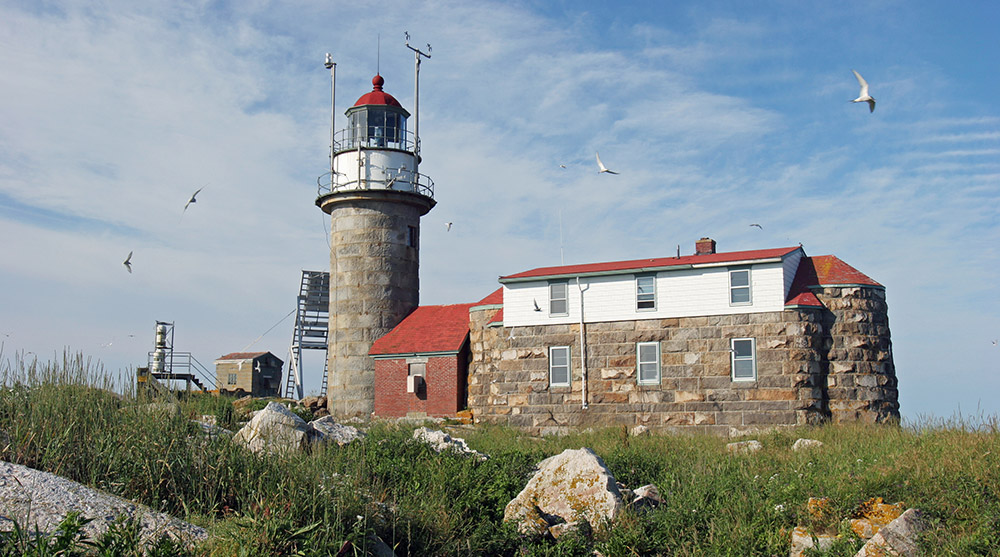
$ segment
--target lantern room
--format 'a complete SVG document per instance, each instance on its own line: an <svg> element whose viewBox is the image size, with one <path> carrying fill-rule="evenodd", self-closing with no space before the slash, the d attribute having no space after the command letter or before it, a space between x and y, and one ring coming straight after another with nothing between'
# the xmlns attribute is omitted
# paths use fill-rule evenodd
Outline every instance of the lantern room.
<svg viewBox="0 0 1000 557"><path fill-rule="evenodd" d="M346 113L349 123L346 148L352 148L361 145L369 147L402 149L408 151L413 150L412 139L407 137L406 124L409 114L393 96L383 91L384 80L379 74L372 79L373 90L359 98L357 102Z"/></svg>

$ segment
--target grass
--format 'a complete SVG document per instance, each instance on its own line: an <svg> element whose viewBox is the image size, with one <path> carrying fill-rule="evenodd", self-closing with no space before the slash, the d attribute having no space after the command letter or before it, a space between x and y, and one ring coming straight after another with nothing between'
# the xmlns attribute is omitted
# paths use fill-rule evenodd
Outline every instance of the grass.
<svg viewBox="0 0 1000 557"><path fill-rule="evenodd" d="M833 515L848 518L873 496L925 510L933 526L920 540L928 555L1000 555L1000 430L996 419L930 421L912 426L830 425L772 432L758 436L765 449L751 455L727 455L725 439L701 435L628 436L619 428L537 439L508 428L489 427L452 431L491 459L484 461L439 453L411 440L413 427L375 421L364 441L285 456L257 456L232 444L227 437L207 438L189 419L213 414L222 427L235 427L239 419L229 399L206 396L182 397L179 416L149 410L151 400L134 391L115 395L105 372L81 356L65 355L61 361L46 363L16 361L0 364L0 429L10 436L10 444L0 448L0 459L55 473L152 507L209 529L210 541L189 550L171 546L162 554L218 555L335 555L347 539L362 553L376 534L400 555L591 555L595 549L606 555L787 555L790 529L809 520L805 508L808 497L828 497ZM633 488L649 483L657 484L668 503L644 515L626 513L603 539L571 536L555 541L526 541L502 521L504 505L523 488L537 461L566 449L587 446L601 456L618 480ZM102 540L75 539L61 532L69 549L61 554L154 555L163 548L142 549L129 541L133 531L125 523ZM40 536L21 524L17 532L0 535L0 555L53 555L58 535ZM822 448L794 453L790 447L799 436L824 441ZM861 541L846 537L828 555L854 555Z"/></svg>

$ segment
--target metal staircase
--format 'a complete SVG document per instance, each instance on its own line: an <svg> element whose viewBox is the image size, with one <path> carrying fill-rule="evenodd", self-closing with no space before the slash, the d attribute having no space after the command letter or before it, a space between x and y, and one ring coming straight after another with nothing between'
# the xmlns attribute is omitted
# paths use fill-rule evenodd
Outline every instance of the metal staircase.
<svg viewBox="0 0 1000 557"><path fill-rule="evenodd" d="M290 358L289 371L286 381L285 397L301 399L303 395L302 374L302 350L324 350L324 366L322 378L321 395L325 395L327 391L327 372L326 357L329 316L329 272L303 270L297 300L296 314L289 354Z"/></svg>

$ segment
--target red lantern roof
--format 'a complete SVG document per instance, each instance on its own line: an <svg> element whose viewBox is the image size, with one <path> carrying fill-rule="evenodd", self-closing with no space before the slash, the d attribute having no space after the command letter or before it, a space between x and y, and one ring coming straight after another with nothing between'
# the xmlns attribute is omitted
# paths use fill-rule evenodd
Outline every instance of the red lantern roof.
<svg viewBox="0 0 1000 557"><path fill-rule="evenodd" d="M402 108L401 104L391 95L381 90L385 80L381 76L377 74L372 80L373 87L372 91L360 97L353 106L372 105L387 105Z"/></svg>

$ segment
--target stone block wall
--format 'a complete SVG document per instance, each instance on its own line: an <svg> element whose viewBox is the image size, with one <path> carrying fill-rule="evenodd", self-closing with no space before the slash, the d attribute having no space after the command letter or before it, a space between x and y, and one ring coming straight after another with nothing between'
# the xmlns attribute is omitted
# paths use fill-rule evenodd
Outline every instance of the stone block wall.
<svg viewBox="0 0 1000 557"><path fill-rule="evenodd" d="M829 411L833 422L863 421L871 423L899 419L899 411L897 381L893 359L884 289L855 287L827 287L813 291L828 309L824 313L824 348L828 370L826 378Z"/></svg>
<svg viewBox="0 0 1000 557"><path fill-rule="evenodd" d="M731 430L849 420L879 421L899 416L883 290L860 288L823 291L830 310L809 308L749 314L589 323L584 326L587 352L587 408L583 408L579 324L512 327L489 326L488 322L496 310L472 311L470 331L469 404L477 422L502 423L540 433L556 433L583 426L643 425L659 429L692 428L726 434ZM730 339L754 337L756 345L756 381L732 381ZM654 386L637 383L636 342L659 341L661 381ZM571 346L571 386L549 387L548 347Z"/></svg>

